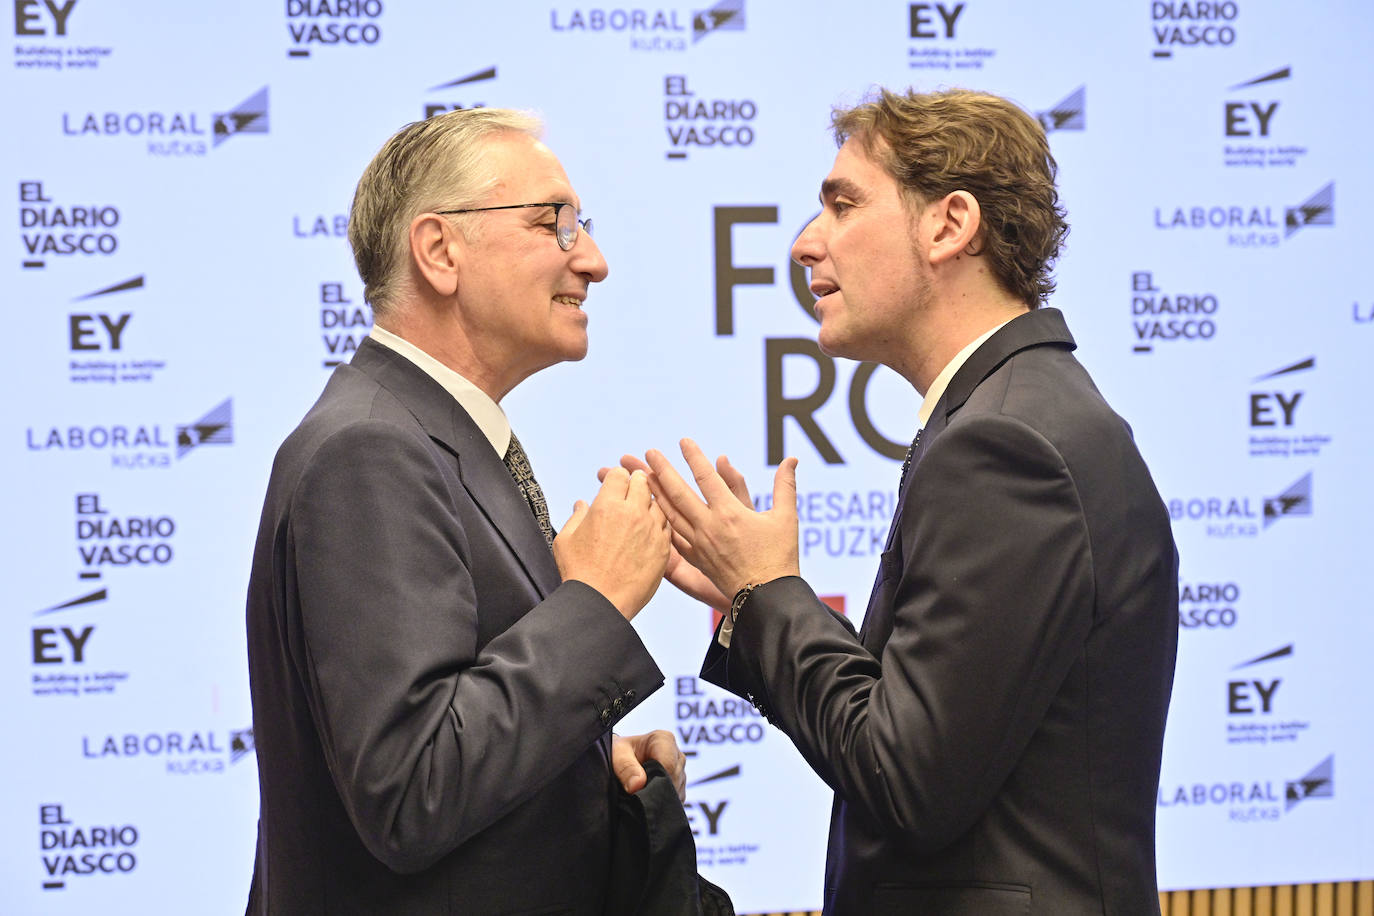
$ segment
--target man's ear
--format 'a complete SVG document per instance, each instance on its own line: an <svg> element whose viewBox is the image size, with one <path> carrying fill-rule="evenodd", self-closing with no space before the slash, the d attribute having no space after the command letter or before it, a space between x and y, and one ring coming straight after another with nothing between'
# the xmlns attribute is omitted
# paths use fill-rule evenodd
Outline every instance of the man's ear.
<svg viewBox="0 0 1374 916"><path fill-rule="evenodd" d="M946 261L965 253L976 256L982 249L981 210L977 199L968 191L956 190L930 206L925 217L930 221L925 227L929 244L927 250L932 264Z"/></svg>
<svg viewBox="0 0 1374 916"><path fill-rule="evenodd" d="M411 223L408 238L410 255L418 273L435 292L442 296L452 296L457 290L462 260L466 250L466 244L462 235L452 223L433 213L418 215Z"/></svg>

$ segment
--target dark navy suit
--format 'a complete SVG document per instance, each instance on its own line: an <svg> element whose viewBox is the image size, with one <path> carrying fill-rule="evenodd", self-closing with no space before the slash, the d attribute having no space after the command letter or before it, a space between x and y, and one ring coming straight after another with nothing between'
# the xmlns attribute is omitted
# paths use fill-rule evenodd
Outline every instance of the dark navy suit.
<svg viewBox="0 0 1374 916"><path fill-rule="evenodd" d="M258 849L249 912L274 914L601 913L610 877L612 803L617 788L608 761L608 729L662 682L662 676L628 622L597 591L562 578L527 503L491 444L451 395L410 361L370 339L331 378L322 396L282 446L273 467L254 556L247 606L248 648L261 793Z"/></svg>
<svg viewBox="0 0 1374 916"><path fill-rule="evenodd" d="M743 607L728 651L713 643L702 674L757 704L834 790L824 909L829 916L1158 914L1154 821L1161 749L1177 647L1177 559L1168 515L1125 422L1111 410L1071 352L1074 345L1059 311L1043 308L1017 317L997 331L957 371L926 426L905 484L860 634L820 603L803 580L788 577L755 589Z"/></svg>

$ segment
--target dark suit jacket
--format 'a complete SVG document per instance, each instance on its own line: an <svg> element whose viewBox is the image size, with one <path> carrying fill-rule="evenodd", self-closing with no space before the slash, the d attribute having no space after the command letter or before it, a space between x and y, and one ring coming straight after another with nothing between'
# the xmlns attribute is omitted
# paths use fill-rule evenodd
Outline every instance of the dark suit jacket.
<svg viewBox="0 0 1374 916"><path fill-rule="evenodd" d="M662 683L662 676L629 623L596 591L578 582L563 583L530 509L486 437L444 389L411 362L370 339L331 378L321 397L281 447L273 467L254 556L247 606L248 650L261 795L258 848L249 911L274 914L601 913L609 876L612 804L617 787L608 765L608 728Z"/></svg>
<svg viewBox="0 0 1374 916"><path fill-rule="evenodd" d="M1058 310L1042 309L1018 317L996 332L956 373L928 423L900 501L860 635L824 607L801 579L783 578L754 591L741 611L728 652L713 643L702 674L754 702L791 738L816 772L835 790L825 889L826 914L956 914L970 916L1158 913L1154 842L1160 755L1177 645L1177 559L1167 513L1124 421L1112 412L1072 353L1073 342Z"/></svg>

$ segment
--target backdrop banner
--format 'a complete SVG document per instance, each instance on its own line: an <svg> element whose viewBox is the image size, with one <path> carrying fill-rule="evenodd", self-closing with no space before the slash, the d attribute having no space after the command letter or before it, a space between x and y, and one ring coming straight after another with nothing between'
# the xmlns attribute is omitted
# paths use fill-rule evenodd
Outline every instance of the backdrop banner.
<svg viewBox="0 0 1374 916"><path fill-rule="evenodd" d="M1328 881L1374 876L1374 691L1365 675L1374 626L1364 568L1374 492L1367 479L1374 429L1363 395L1374 389L1374 294L1361 250L1373 201L1365 98L1374 86L1374 7L1356 0L1183 2L723 0L634 5L306 0L245 4L14 0L12 65L0 67L7 140L0 147L0 180L14 207L0 222L0 267L16 388L0 414L0 449L9 478L1 729L15 744L0 791L0 877L13 913L241 913L253 863L258 791L242 621L252 545L273 452L372 325L345 236L353 186L372 155L400 125L453 109L497 105L535 110L594 222L611 274L590 292L590 355L532 377L505 400L559 523L596 490L596 469L688 435L743 469L762 508L779 461L797 455L803 573L829 604L859 624L893 508L901 458L916 426L917 394L892 371L821 354L805 273L787 257L835 155L828 112L878 87L981 88L1013 98L1047 127L1072 228L1055 295L1105 396L1130 423L1172 515L1181 556L1180 652L1157 807L1162 889ZM624 728L670 728L690 758L687 804L704 875L729 890L741 913L819 908L830 792L755 709L696 678L714 614L666 586L634 622L668 678Z"/></svg>

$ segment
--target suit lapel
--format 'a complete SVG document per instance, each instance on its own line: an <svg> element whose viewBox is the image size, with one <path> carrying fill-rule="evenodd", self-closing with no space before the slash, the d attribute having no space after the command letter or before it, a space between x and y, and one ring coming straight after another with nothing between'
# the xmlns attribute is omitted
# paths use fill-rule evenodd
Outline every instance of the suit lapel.
<svg viewBox="0 0 1374 916"><path fill-rule="evenodd" d="M1059 310L1047 307L1032 310L1015 318L1000 328L972 354L954 375L934 410L927 428L931 430L931 436L923 438L923 445L945 428L950 417L962 407L979 384L1017 352L1040 345L1057 345L1072 350L1076 345Z"/></svg>
<svg viewBox="0 0 1374 916"><path fill-rule="evenodd" d="M453 456L459 477L468 494L498 532L541 596L546 597L562 582L557 565L528 504L505 465L475 422L440 384L407 359L369 338L361 343L350 364L365 373L397 397L406 406L429 436Z"/></svg>
<svg viewBox="0 0 1374 916"><path fill-rule="evenodd" d="M1002 327L978 348L954 375L921 431L919 441L912 453L909 469L903 482L860 636L863 646L878 654L891 629L891 609L876 607L880 590L887 579L900 575L903 560L900 541L900 520L906 512L921 511L919 506L907 507L908 495L922 459L931 444L946 428L950 419L966 402L978 385L1015 353L1030 347L1049 344L1074 348L1075 344L1060 311L1052 308L1040 308L1019 316ZM885 615L881 622L875 619L877 615ZM870 632L870 623L877 629Z"/></svg>

